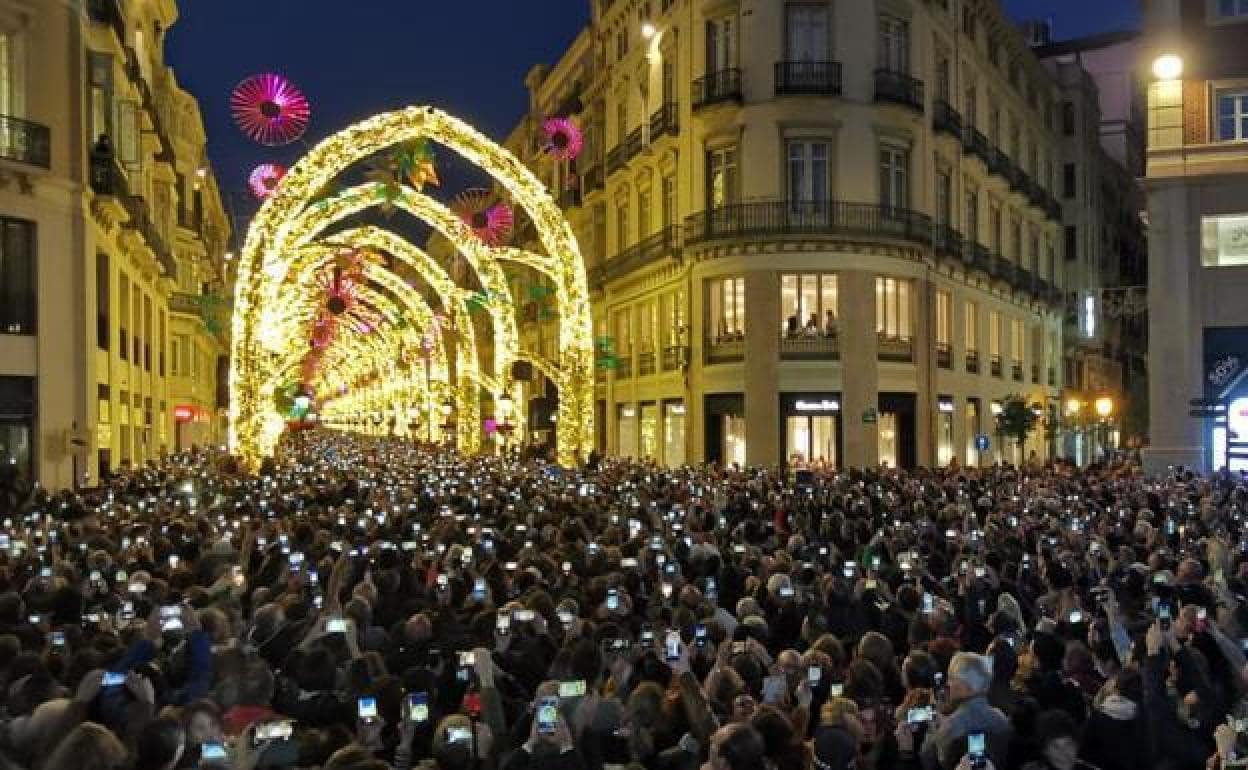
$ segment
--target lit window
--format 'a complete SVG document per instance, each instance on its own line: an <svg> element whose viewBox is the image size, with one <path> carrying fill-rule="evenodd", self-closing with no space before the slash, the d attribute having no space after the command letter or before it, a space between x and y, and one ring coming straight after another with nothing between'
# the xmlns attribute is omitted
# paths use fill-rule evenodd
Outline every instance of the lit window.
<svg viewBox="0 0 1248 770"><path fill-rule="evenodd" d="M837 276L833 274L816 274L796 275L789 274L781 276L781 300L782 330L787 337L806 336L836 336L838 311L837 300Z"/></svg>
<svg viewBox="0 0 1248 770"><path fill-rule="evenodd" d="M726 341L743 338L745 329L745 290L743 277L712 280L709 285L709 305L710 311L709 324L710 336L716 341Z"/></svg>
<svg viewBox="0 0 1248 770"><path fill-rule="evenodd" d="M1083 319L1083 328L1085 337L1092 338L1096 336L1096 297L1090 293L1084 298Z"/></svg>
<svg viewBox="0 0 1248 770"><path fill-rule="evenodd" d="M1207 267L1225 267L1248 266L1248 213L1244 214L1202 217L1201 224L1201 240L1202 264Z"/></svg>
<svg viewBox="0 0 1248 770"><path fill-rule="evenodd" d="M912 332L911 281L903 279L877 277L876 282L877 308L877 333L882 337L891 339L910 340Z"/></svg>

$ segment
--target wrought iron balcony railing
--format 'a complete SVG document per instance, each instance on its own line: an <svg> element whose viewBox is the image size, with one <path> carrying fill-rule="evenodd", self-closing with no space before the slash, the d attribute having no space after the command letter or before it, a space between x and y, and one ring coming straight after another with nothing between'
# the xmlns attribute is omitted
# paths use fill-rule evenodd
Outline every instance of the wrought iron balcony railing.
<svg viewBox="0 0 1248 770"><path fill-rule="evenodd" d="M782 61L775 64L775 94L780 95L821 95L836 96L842 94L842 68L840 62L832 61Z"/></svg>
<svg viewBox="0 0 1248 770"><path fill-rule="evenodd" d="M685 245L708 241L790 235L883 237L907 240L927 245L931 243L933 232L930 218L924 214L906 208L840 201L800 202L778 200L728 205L691 215L686 219L684 233Z"/></svg>
<svg viewBox="0 0 1248 770"><path fill-rule="evenodd" d="M12 116L0 115L0 158L18 162L45 169L50 168L51 139L50 127L44 125Z"/></svg>
<svg viewBox="0 0 1248 770"><path fill-rule="evenodd" d="M944 132L960 140L963 136L964 132L961 115L946 101L938 98L933 105L933 129L937 132Z"/></svg>
<svg viewBox="0 0 1248 770"><path fill-rule="evenodd" d="M877 69L874 74L875 82L875 101L895 103L921 111L924 111L924 82L908 74L885 69Z"/></svg>
<svg viewBox="0 0 1248 770"><path fill-rule="evenodd" d="M743 98L741 78L741 70L736 68L729 68L704 75L693 82L693 109L698 109L715 104L733 101L740 103Z"/></svg>

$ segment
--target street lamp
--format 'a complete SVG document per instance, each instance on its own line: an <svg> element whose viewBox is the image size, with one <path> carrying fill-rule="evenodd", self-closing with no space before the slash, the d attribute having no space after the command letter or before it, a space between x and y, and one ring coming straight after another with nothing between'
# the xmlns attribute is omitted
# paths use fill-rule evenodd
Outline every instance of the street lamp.
<svg viewBox="0 0 1248 770"><path fill-rule="evenodd" d="M1183 70L1183 61L1181 57L1173 53L1164 53L1155 59L1152 66L1153 73L1156 78L1163 81L1176 80L1181 77Z"/></svg>
<svg viewBox="0 0 1248 770"><path fill-rule="evenodd" d="M652 39L657 34L657 30L654 24L647 20L642 23L641 28L641 34L644 40L648 40Z"/></svg>
<svg viewBox="0 0 1248 770"><path fill-rule="evenodd" d="M1114 403L1112 398L1108 396L1103 396L1096 399L1094 403L1094 408L1098 416L1102 419L1108 419L1113 412L1114 407Z"/></svg>
<svg viewBox="0 0 1248 770"><path fill-rule="evenodd" d="M1083 408L1083 404L1081 400L1075 397L1071 397L1066 401L1065 405L1066 415L1072 417L1078 415Z"/></svg>

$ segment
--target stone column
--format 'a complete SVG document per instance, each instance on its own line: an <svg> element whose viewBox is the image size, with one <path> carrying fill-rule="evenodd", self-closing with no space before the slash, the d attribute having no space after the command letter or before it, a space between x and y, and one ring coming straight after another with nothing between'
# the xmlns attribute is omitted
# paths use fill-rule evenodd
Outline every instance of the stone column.
<svg viewBox="0 0 1248 770"><path fill-rule="evenodd" d="M863 423L863 413L869 409L878 411L878 341L876 333L875 274L858 271L847 271L839 274L841 314L840 352L844 386L842 396L844 467L875 466L878 462L878 424Z"/></svg>
<svg viewBox="0 0 1248 770"><path fill-rule="evenodd" d="M743 374L746 421L746 443L747 462L751 465L771 465L780 462L778 381L779 369L779 285L776 272L768 270L754 270L745 273L746 324L744 370Z"/></svg>

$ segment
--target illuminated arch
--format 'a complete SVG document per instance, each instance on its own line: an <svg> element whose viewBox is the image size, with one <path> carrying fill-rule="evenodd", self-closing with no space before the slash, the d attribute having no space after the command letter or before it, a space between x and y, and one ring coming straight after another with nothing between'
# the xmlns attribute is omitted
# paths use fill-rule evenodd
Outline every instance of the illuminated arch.
<svg viewBox="0 0 1248 770"><path fill-rule="evenodd" d="M325 399L322 412L335 415L359 407L402 415L417 394L453 394L460 412L457 444L472 450L479 439L480 394L500 395L515 360L529 359L559 387L557 449L560 462L570 464L591 449L593 438L593 341L586 275L574 234L542 183L513 155L460 120L430 107L414 107L369 118L321 142L291 169L255 217L240 256L235 292L230 379L230 447L252 469L274 450L285 425L272 405L274 390L288 383L306 345L318 310L314 290L318 271L325 271L335 249L363 248L409 266L440 300L444 313L435 313L421 293L383 265L368 263L361 270L369 285L360 288L360 298L380 319L379 328L341 335L319 359L324 384L348 387L349 393ZM362 160L395 146L425 139L452 150L486 173L532 223L544 253L486 245L446 205L403 183L392 189L374 181L324 195L340 174ZM552 281L559 331L557 360L550 361L519 350L515 308L502 263L525 265ZM459 287L427 253L387 229L371 226L333 231L348 216L378 205L392 206L422 221L454 245L484 290L477 293ZM482 367L470 305L486 311L493 335L492 360ZM425 346L426 382L420 383L407 360L414 346ZM442 333L447 318L456 333Z"/></svg>

